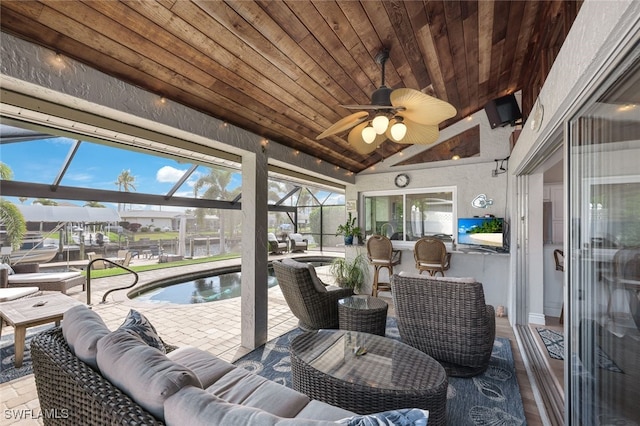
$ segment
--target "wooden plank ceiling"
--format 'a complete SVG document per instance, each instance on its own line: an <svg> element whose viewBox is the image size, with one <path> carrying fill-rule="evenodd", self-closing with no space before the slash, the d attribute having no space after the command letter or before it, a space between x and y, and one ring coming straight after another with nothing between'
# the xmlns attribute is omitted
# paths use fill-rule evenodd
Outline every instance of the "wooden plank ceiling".
<svg viewBox="0 0 640 426"><path fill-rule="evenodd" d="M386 141L370 155L358 155L347 142L346 133L317 141L316 136L336 121L351 113L340 105L370 104L370 95L381 83L380 65L374 59L382 48L390 49L390 58L386 65L386 85L392 88L409 87L442 99L457 107L457 116L441 125L441 129L483 108L489 100L523 89L523 114L527 114L582 2L540 1L210 1L188 0L88 1L1 1L0 10L2 31L45 46L120 79L346 169L357 173L407 146Z"/></svg>

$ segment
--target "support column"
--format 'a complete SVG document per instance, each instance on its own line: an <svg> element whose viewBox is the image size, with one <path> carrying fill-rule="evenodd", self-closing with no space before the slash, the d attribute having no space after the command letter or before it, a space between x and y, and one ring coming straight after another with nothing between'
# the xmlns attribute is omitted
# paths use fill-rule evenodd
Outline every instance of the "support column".
<svg viewBox="0 0 640 426"><path fill-rule="evenodd" d="M267 271L268 261L267 222L268 222L267 199L268 186L267 155L262 151L255 153L248 153L242 156L242 254L241 265L242 269L241 280L241 345L249 349L253 349L265 343L267 339L268 301Z"/></svg>

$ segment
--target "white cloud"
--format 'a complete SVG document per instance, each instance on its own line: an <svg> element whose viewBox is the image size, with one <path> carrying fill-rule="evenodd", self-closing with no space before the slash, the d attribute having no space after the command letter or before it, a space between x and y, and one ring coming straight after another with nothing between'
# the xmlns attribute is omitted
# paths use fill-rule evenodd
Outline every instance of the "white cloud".
<svg viewBox="0 0 640 426"><path fill-rule="evenodd" d="M169 183L174 183L178 181L182 177L186 171L184 170L180 170L170 166L164 166L157 171L156 175L156 179L158 182Z"/></svg>

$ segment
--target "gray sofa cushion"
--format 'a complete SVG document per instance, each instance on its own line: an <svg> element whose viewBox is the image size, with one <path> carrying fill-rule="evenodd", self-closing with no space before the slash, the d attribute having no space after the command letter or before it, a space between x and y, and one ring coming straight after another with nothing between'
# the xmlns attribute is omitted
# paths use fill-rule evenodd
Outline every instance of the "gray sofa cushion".
<svg viewBox="0 0 640 426"><path fill-rule="evenodd" d="M275 415L283 417L295 417L311 400L305 395L280 384L268 380L243 369L237 368L221 378L214 384L206 388L207 392L211 393L228 402L261 409Z"/></svg>
<svg viewBox="0 0 640 426"><path fill-rule="evenodd" d="M65 312L63 316L62 329L63 335L72 352L81 360L95 369L98 369L96 360L97 350L97 344L100 339L110 333L110 331L100 316L95 312L84 305L79 305L71 308Z"/></svg>
<svg viewBox="0 0 640 426"><path fill-rule="evenodd" d="M164 419L164 401L185 386L190 385L203 388L196 375L189 369L168 359L166 355L155 348L149 346L138 337L123 330L117 330L100 339L98 343L97 364L103 376L153 415L159 419Z"/></svg>
<svg viewBox="0 0 640 426"><path fill-rule="evenodd" d="M193 387L186 387L165 401L165 421L168 426L181 426L187 424L191 426L208 426L213 425L236 426L256 425L265 426L292 426L296 425L309 426L335 426L335 423L329 421L315 420L286 419L255 408L247 407L227 402L209 393Z"/></svg>
<svg viewBox="0 0 640 426"><path fill-rule="evenodd" d="M207 388L217 381L226 374L237 367L221 359L210 353L191 346L185 346L177 349L167 354L167 357L173 361L188 368L194 372L202 384L203 388Z"/></svg>

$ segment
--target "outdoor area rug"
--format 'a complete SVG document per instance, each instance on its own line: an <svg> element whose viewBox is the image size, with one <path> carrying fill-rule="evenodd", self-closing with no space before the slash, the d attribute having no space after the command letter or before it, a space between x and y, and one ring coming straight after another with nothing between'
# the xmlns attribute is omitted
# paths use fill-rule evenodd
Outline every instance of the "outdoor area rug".
<svg viewBox="0 0 640 426"><path fill-rule="evenodd" d="M456 426L473 425L526 425L522 401L516 377L514 362L509 340L504 338L496 338L489 368L485 373L472 378L449 378L449 385L447 395L447 424ZM236 361L234 364L281 384L292 387L289 348L291 340L304 331L296 329L272 340ZM395 317L387 317L386 337L400 339Z"/></svg>
<svg viewBox="0 0 640 426"><path fill-rule="evenodd" d="M536 329L540 336L551 358L560 360L564 360L564 337L562 332L541 327L537 327ZM615 372L624 373L607 354L602 349L598 348L598 367L604 369Z"/></svg>
<svg viewBox="0 0 640 426"><path fill-rule="evenodd" d="M15 358L14 337L13 333L3 336L0 340L0 383L4 383L33 373L30 351L30 343L32 338L37 334L53 326L51 325L46 325L28 329L25 341L25 349L23 363L20 368L15 368L14 364Z"/></svg>

